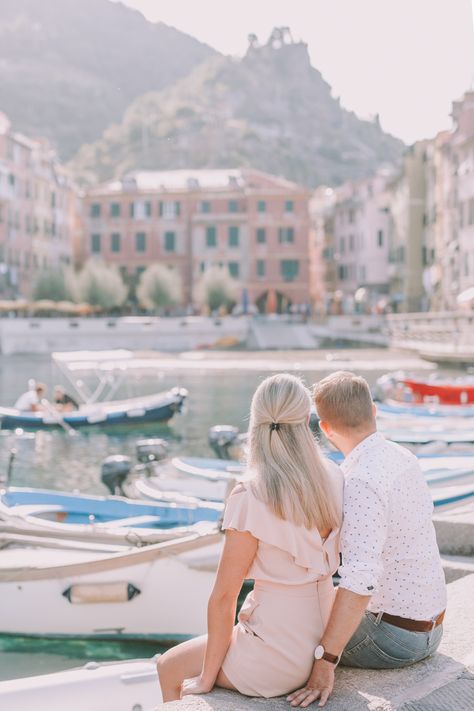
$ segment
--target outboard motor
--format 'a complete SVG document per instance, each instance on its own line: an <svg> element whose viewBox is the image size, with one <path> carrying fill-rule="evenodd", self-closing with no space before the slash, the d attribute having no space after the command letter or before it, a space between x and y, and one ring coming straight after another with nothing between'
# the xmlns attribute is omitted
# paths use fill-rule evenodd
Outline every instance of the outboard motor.
<svg viewBox="0 0 474 711"><path fill-rule="evenodd" d="M108 489L112 494L123 495L123 485L132 470L131 457L120 455L111 455L104 460L101 467L101 481Z"/></svg>
<svg viewBox="0 0 474 711"><path fill-rule="evenodd" d="M240 434L237 427L228 425L217 425L210 428L208 434L208 443L219 459L232 459L230 452L231 447L238 445L240 438Z"/></svg>
<svg viewBox="0 0 474 711"><path fill-rule="evenodd" d="M164 439L156 438L152 438L148 439L144 439L136 441L136 455L138 462L144 464L161 461L167 458L169 453L168 444Z"/></svg>

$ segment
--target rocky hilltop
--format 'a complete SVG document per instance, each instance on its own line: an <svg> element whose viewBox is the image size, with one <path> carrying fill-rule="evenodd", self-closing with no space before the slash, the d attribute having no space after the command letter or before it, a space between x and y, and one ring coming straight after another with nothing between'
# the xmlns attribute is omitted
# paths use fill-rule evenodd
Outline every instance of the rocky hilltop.
<svg viewBox="0 0 474 711"><path fill-rule="evenodd" d="M251 166L312 186L336 183L369 175L380 163L397 161L404 147L401 141L383 132L378 121L361 120L354 113L343 108L318 70L312 67L306 44L293 41L287 28L276 28L267 44L261 45L251 35L248 53L241 59L217 55L210 58L177 83L159 92L150 92L136 99L127 110L122 122L107 129L100 140L81 149L73 163L76 172L86 182L100 181L137 168L153 169Z"/></svg>
<svg viewBox="0 0 474 711"><path fill-rule="evenodd" d="M109 124L121 120L124 111L136 97L150 90L160 89L187 75L195 66L216 52L191 37L161 23L151 24L139 13L121 4L104 0L0 0L0 110L8 114L17 129L31 136L46 136L59 150L61 157L70 158L83 143L98 139Z"/></svg>

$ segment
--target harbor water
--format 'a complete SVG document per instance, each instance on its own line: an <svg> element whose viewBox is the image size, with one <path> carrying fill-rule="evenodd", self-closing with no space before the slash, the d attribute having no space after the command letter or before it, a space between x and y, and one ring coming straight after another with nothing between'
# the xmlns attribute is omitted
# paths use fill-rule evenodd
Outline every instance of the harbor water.
<svg viewBox="0 0 474 711"><path fill-rule="evenodd" d="M302 376L308 384L312 384L333 370L342 368L361 372L372 385L382 373L399 368L419 372L431 366L407 354L375 349L369 351L357 349L307 353L295 352L241 353L237 352L184 354L163 358L162 367L128 373L115 397L128 397L156 392L178 385L189 390L189 398L185 412L173 420L170 425L107 431L92 428L72 436L61 430L37 433L0 431L0 479L5 473L11 448L17 451L13 469L12 484L102 494L107 493L100 481L101 461L110 454L128 454L133 457L136 440L143 436L159 436L168 440L171 454L211 456L206 437L209 427L216 424L234 425L243 431L247 429L250 400L258 383L270 373L286 369ZM148 657L160 650L155 643L115 641L93 642L82 640L45 640L0 636L0 680L65 669L93 661ZM0 401L3 406L11 406L21 392L27 389L28 379L33 378L46 383L49 395L57 382L68 385L47 356L5 356L0 358Z"/></svg>

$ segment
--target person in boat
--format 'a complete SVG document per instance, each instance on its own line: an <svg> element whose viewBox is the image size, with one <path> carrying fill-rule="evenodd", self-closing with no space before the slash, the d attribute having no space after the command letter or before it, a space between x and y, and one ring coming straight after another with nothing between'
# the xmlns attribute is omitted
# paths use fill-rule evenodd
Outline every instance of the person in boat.
<svg viewBox="0 0 474 711"><path fill-rule="evenodd" d="M44 408L43 402L46 394L46 386L42 383L38 382L34 382L28 391L22 394L17 400L14 406L15 409L21 412L33 412L42 411Z"/></svg>
<svg viewBox="0 0 474 711"><path fill-rule="evenodd" d="M378 669L401 668L429 657L439 646L443 631L442 623L446 606L446 586L432 519L433 503L418 459L405 448L386 440L376 429L375 410L367 381L353 373L340 371L322 380L315 386L314 396L321 429L329 440L346 456L340 468L344 471L344 521L341 534L342 565L337 596L314 663L312 672L306 685L289 696L292 706L306 707L320 697L325 702L333 688L337 661L349 667Z"/></svg>
<svg viewBox="0 0 474 711"><path fill-rule="evenodd" d="M55 408L63 412L69 412L74 411L79 409L79 404L71 395L66 392L62 386L56 385L54 389L54 395L53 400Z"/></svg>
<svg viewBox="0 0 474 711"><path fill-rule="evenodd" d="M179 699L182 695L205 693L217 686L236 690L248 696L272 697L289 693L306 681L312 668L314 650L318 646L328 620L335 595L332 577L339 564L339 537L342 515L343 478L338 466L324 459L310 429L311 395L299 379L291 375L277 375L263 380L252 399L249 435L248 480L235 487L228 500L223 521L225 536L223 551L208 606L208 635L182 643L161 655L158 661L158 672L164 701ZM238 624L234 623L238 595L245 579L254 579L255 585L240 610Z"/></svg>

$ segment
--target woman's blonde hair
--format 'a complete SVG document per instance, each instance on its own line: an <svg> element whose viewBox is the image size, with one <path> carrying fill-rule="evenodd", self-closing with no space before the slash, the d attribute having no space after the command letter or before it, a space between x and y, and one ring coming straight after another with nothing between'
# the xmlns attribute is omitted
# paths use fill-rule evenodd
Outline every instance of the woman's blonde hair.
<svg viewBox="0 0 474 711"><path fill-rule="evenodd" d="M280 374L265 379L258 387L252 399L250 420L248 465L255 477L253 485L257 493L278 517L310 529L315 527L322 531L339 526L341 516L336 504L330 481L330 476L309 426L311 403L310 393L299 378L288 374Z"/></svg>

